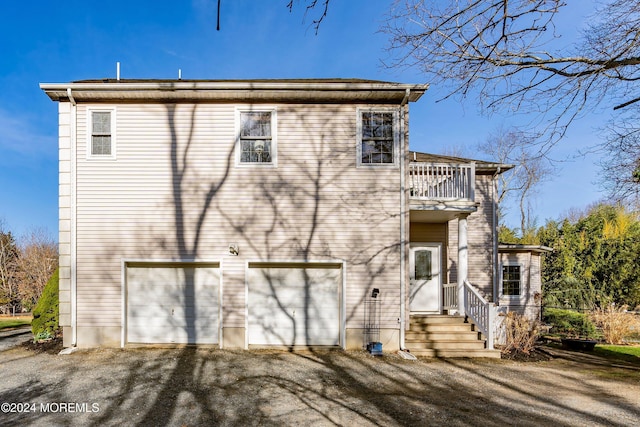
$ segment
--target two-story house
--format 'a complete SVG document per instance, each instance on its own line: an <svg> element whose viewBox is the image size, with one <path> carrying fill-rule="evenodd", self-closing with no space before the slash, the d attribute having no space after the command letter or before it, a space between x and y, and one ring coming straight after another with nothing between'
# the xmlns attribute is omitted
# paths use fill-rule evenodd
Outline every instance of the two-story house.
<svg viewBox="0 0 640 427"><path fill-rule="evenodd" d="M59 103L60 318L65 346L125 346L135 344L207 344L225 348L328 346L351 349L362 348L374 328L386 351L423 348L425 354L447 355L445 349L464 351L463 340L440 347L419 342L429 330L424 318L439 319L442 314L465 314L490 338L494 311L492 302L499 291L495 177L510 166L409 152L409 104L422 97L428 86L350 79L262 80L104 80L40 85L48 96ZM365 307L376 296L375 326ZM476 331L472 331L475 348L485 348Z"/></svg>

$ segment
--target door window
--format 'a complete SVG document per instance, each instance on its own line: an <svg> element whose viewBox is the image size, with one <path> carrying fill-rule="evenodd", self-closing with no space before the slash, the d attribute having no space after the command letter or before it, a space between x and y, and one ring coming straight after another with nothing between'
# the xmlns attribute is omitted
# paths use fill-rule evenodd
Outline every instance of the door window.
<svg viewBox="0 0 640 427"><path fill-rule="evenodd" d="M415 252L415 270L414 272L416 280L432 280L432 252L429 250L419 250Z"/></svg>

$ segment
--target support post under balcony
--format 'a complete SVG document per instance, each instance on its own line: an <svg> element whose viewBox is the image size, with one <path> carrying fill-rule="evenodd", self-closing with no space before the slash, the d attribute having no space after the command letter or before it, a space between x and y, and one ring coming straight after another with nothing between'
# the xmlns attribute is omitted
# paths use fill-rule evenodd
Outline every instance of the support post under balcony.
<svg viewBox="0 0 640 427"><path fill-rule="evenodd" d="M457 276L458 310L458 315L465 316L465 297L464 284L467 279L468 271L468 257L467 214L459 215L458 222L458 272Z"/></svg>

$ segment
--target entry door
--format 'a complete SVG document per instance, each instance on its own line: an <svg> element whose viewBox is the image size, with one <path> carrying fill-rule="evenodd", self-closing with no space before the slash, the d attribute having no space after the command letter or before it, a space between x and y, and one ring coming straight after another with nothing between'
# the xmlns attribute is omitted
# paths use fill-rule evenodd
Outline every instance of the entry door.
<svg viewBox="0 0 640 427"><path fill-rule="evenodd" d="M410 311L417 313L441 313L441 302L442 298L441 293L441 264L440 249L439 245L424 245L410 248Z"/></svg>

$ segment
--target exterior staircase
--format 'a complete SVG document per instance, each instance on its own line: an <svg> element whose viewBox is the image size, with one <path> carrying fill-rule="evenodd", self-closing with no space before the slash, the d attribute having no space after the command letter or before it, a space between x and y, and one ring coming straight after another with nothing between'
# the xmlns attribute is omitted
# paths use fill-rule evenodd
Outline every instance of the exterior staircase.
<svg viewBox="0 0 640 427"><path fill-rule="evenodd" d="M486 349L486 340L470 320L465 324L465 317L446 315L411 315L409 329L405 334L405 345L411 354L418 356L449 358L500 358L500 351Z"/></svg>

